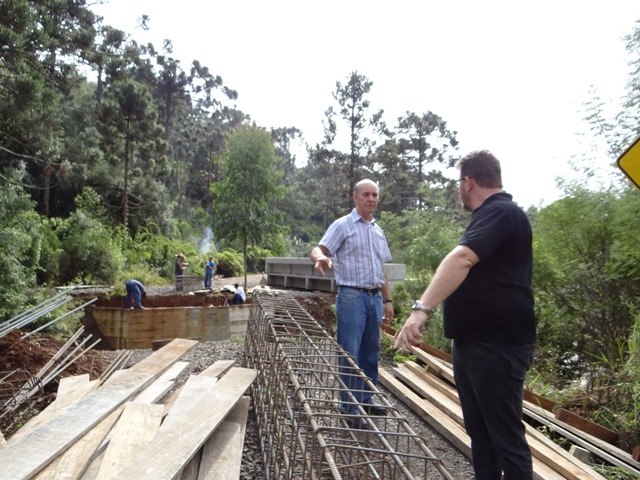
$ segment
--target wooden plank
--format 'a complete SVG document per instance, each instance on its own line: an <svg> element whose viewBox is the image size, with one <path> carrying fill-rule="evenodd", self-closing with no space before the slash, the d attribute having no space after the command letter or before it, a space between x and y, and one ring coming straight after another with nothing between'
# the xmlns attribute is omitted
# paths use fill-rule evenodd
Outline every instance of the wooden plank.
<svg viewBox="0 0 640 480"><path fill-rule="evenodd" d="M215 362L204 370L197 376L216 379L223 375L234 365L235 361L231 360L220 360ZM202 452L200 449L187 464L181 474L180 480L196 480L200 466ZM176 390L172 396L165 405L165 414L166 416L175 403L180 393L182 387Z"/></svg>
<svg viewBox="0 0 640 480"><path fill-rule="evenodd" d="M150 385L133 398L135 403L146 403L150 404L155 403L173 386L175 378L188 366L188 362L176 362ZM111 436L107 435L92 457L89 459L89 463L79 480L95 480L98 474L107 447ZM117 370L114 374L120 375L126 372L126 370ZM159 404L162 409L163 407Z"/></svg>
<svg viewBox="0 0 640 480"><path fill-rule="evenodd" d="M182 423L174 424L173 428L161 431L155 441L150 445L140 450L136 456L135 461L131 462L113 478L120 480L138 480L148 478L156 480L171 480L180 473L187 463L204 443L233 407L255 379L256 375L255 370L237 367L232 369L216 383L211 394L206 396L193 406L188 415L184 415ZM171 455L166 454L171 451Z"/></svg>
<svg viewBox="0 0 640 480"><path fill-rule="evenodd" d="M415 347L411 351L422 361L428 365L429 369L436 373L439 376L450 382L451 384L455 384L453 369L450 365L444 363L443 361L419 348Z"/></svg>
<svg viewBox="0 0 640 480"><path fill-rule="evenodd" d="M379 378L382 384L386 387L420 416L430 425L457 448L468 457L471 457L471 452L470 439L460 424L446 415L437 407L420 396L405 385L391 373L382 367L379 371Z"/></svg>
<svg viewBox="0 0 640 480"><path fill-rule="evenodd" d="M235 362L234 360L218 360L211 365L199 374L201 376L206 376L211 377L220 378L234 366Z"/></svg>
<svg viewBox="0 0 640 480"><path fill-rule="evenodd" d="M534 393L529 390L525 388L523 394L524 400L529 402L541 408L550 412L553 412L555 406L554 402Z"/></svg>
<svg viewBox="0 0 640 480"><path fill-rule="evenodd" d="M33 478L35 480L66 480L78 478L83 472L88 464L89 460L96 451L118 419L121 413L121 407L119 407L78 439L72 445L36 474Z"/></svg>
<svg viewBox="0 0 640 480"><path fill-rule="evenodd" d="M26 480L31 478L75 442L79 438L120 406L150 383L187 351L198 343L192 340L176 339L172 343L153 353L130 368L114 382L107 382L59 415L53 418L15 443L0 451L0 480Z"/></svg>
<svg viewBox="0 0 640 480"><path fill-rule="evenodd" d="M121 405L105 419L82 436L81 440L75 443L41 471L37 476L37 480L64 480L80 477L88 467L92 459L98 456L108 445L112 429L124 409L125 405ZM184 362L177 362L168 369L149 386L135 397L136 403L155 403L168 387L167 381L175 378L188 364ZM127 374L124 369L120 375ZM155 407L162 411L162 406ZM155 385L160 384L161 388Z"/></svg>
<svg viewBox="0 0 640 480"><path fill-rule="evenodd" d="M30 419L17 431L9 438L9 444L13 444L17 442L28 434L55 417L62 414L62 412L74 405L93 391L99 387L99 380L94 380L89 382L81 382L71 383L65 387L65 393L46 407L37 415Z"/></svg>
<svg viewBox="0 0 640 480"><path fill-rule="evenodd" d="M56 400L63 398L69 388L73 389L74 386L79 384L86 383L90 381L90 376L87 372L87 374L76 375L64 377L59 380L57 392L56 396Z"/></svg>
<svg viewBox="0 0 640 480"><path fill-rule="evenodd" d="M421 396L438 408L442 412L446 414L453 420L462 426L464 425L462 410L456 396L455 400L433 388L423 381L421 377L413 371L407 365L403 364L393 369L394 374L416 391Z"/></svg>
<svg viewBox="0 0 640 480"><path fill-rule="evenodd" d="M109 444L105 452L96 480L101 480L112 478L122 466L132 460L139 449L149 444L157 436L162 417L163 406L158 404L150 404L130 402L125 405L120 419L113 430Z"/></svg>
<svg viewBox="0 0 640 480"><path fill-rule="evenodd" d="M235 361L231 360L220 360L215 362L199 374L199 376L203 376L215 378L219 378L223 375L234 365ZM180 388L169 393L166 397L162 399L162 402L165 406L165 410L164 414L167 415L178 397L180 393Z"/></svg>
<svg viewBox="0 0 640 480"><path fill-rule="evenodd" d="M431 346L423 342L419 342L418 348L436 358L443 360L451 365L452 361L451 354ZM389 326L383 326L382 329L392 340L397 333L396 330Z"/></svg>
<svg viewBox="0 0 640 480"><path fill-rule="evenodd" d="M616 445L619 440L619 434L567 410L563 408L557 408L555 411L556 418L587 433L613 445Z"/></svg>
<svg viewBox="0 0 640 480"><path fill-rule="evenodd" d="M539 407L526 401L524 411L527 416L537 422L547 426L552 431L563 436L575 444L587 450L615 466L628 470L635 474L640 478L640 463L634 461L630 454L610 444L588 434L557 419L549 412Z"/></svg>
<svg viewBox="0 0 640 480"><path fill-rule="evenodd" d="M429 345L421 341L414 353L423 361L432 367L437 372L441 365L452 364L452 358L450 354ZM543 397L532 392L525 388L523 393L526 400L551 412L555 407L555 403ZM389 338L393 339L397 332L391 327L382 327ZM446 379L454 383L452 373L445 370L441 376ZM442 362L435 362L433 361L438 359ZM424 353L429 354L424 356Z"/></svg>
<svg viewBox="0 0 640 480"><path fill-rule="evenodd" d="M198 480L198 472L200 467L202 455L202 449L199 449L191 459L187 463L182 471L180 475L180 480Z"/></svg>
<svg viewBox="0 0 640 480"><path fill-rule="evenodd" d="M236 480L240 477L244 440L250 400L249 396L243 396L229 414L204 445L197 480Z"/></svg>
<svg viewBox="0 0 640 480"><path fill-rule="evenodd" d="M149 404L156 403L174 386L176 377L188 366L188 362L176 362L150 385L146 387L143 391L135 395L132 400L136 403L144 403ZM102 454L108 445L110 438L110 433L105 438L100 446L88 462L93 463L95 457ZM119 375L124 374L127 370L117 370L113 375L117 377ZM95 475L98 475L96 470Z"/></svg>
<svg viewBox="0 0 640 480"><path fill-rule="evenodd" d="M167 394L175 384L177 377L188 367L189 363L181 361L175 363L152 383L141 392L135 396L135 403L155 403Z"/></svg>
<svg viewBox="0 0 640 480"><path fill-rule="evenodd" d="M408 368L419 376L424 381L432 387L451 399L458 402L458 396L456 388L452 385L434 374L430 371L411 361L402 363Z"/></svg>
<svg viewBox="0 0 640 480"><path fill-rule="evenodd" d="M563 455L565 454L571 457L571 455L560 447L547 438L549 443L544 442L542 438L537 436L531 429L531 427L525 424L527 441L533 457L558 472L564 478L568 480L594 480L596 477L573 462L580 462L574 458L569 460ZM536 432L545 438L543 434Z"/></svg>
<svg viewBox="0 0 640 480"><path fill-rule="evenodd" d="M187 380L181 389L180 394L160 427L160 434L178 427L182 424L187 416L191 414L195 404L207 396L211 396L213 388L219 379L215 378L191 375Z"/></svg>
<svg viewBox="0 0 640 480"><path fill-rule="evenodd" d="M569 480L606 480L589 466L559 446L543 434L531 426L525 423L526 434L528 443L533 455L562 474Z"/></svg>
<svg viewBox="0 0 640 480"><path fill-rule="evenodd" d="M379 378L382 384L384 385L420 416L439 433L469 458L471 457L471 441L466 432L461 425L442 413L439 409L426 400L422 398L402 383L386 370L382 369L379 372ZM534 457L532 460L534 472L534 480L564 480L563 476Z"/></svg>
<svg viewBox="0 0 640 480"><path fill-rule="evenodd" d="M6 441L4 436L1 431L0 434L0 449L1 451L4 447L5 448L7 442Z"/></svg>
<svg viewBox="0 0 640 480"><path fill-rule="evenodd" d="M85 470L79 478L79 480L95 480L100 468L106 449L101 450L94 459L93 458Z"/></svg>
<svg viewBox="0 0 640 480"><path fill-rule="evenodd" d="M526 425L527 429L527 441L533 456L559 473L566 479L579 480L593 479L595 472L591 469L577 460L553 442L545 442L535 434L543 435ZM462 426L463 422L463 417L459 402L452 399L421 381L421 376L411 370L410 366L404 364L400 367L395 368L394 372L426 399Z"/></svg>

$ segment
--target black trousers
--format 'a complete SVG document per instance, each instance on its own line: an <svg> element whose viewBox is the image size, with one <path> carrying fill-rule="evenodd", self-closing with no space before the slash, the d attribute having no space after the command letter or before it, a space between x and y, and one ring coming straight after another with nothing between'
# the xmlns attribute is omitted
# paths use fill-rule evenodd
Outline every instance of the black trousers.
<svg viewBox="0 0 640 480"><path fill-rule="evenodd" d="M525 375L532 363L535 345L509 345L489 344L476 341L460 342L454 340L452 353L455 380L462 408L465 428L471 438L473 466L476 480L500 480L503 471L505 480L531 480L533 475L531 453L525 437L525 429L522 420L523 392Z"/></svg>

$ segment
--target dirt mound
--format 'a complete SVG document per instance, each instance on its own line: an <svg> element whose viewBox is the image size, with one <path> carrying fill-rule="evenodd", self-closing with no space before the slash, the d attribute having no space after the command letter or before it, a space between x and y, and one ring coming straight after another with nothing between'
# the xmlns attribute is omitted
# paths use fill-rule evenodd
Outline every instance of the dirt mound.
<svg viewBox="0 0 640 480"><path fill-rule="evenodd" d="M38 384L36 376L63 346L65 342L61 341L46 333L38 333L23 339L26 333L20 330L16 330L0 338L0 405L13 404L16 394L26 385L32 386ZM0 419L0 430L5 436L9 436L23 420L28 418L53 401L58 387L58 378L40 387L39 393L33 397L31 402L23 405L14 412L4 414ZM110 364L114 357L115 352L102 351L91 349L71 364L61 373L59 378L77 375L88 374L91 380L97 379ZM62 356L62 360L73 350L73 346ZM5 411L0 410L0 415Z"/></svg>

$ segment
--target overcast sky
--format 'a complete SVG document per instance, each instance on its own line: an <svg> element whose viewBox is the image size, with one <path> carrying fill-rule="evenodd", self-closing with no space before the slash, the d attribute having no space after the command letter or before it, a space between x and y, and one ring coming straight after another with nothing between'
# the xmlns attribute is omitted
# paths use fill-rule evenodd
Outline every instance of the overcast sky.
<svg viewBox="0 0 640 480"><path fill-rule="evenodd" d="M391 1L329 0L109 0L93 10L104 17L106 23L130 33L137 42L152 42L159 48L166 37L173 42L175 55L186 69L192 60L197 59L239 94L236 105L262 127L299 127L311 145L321 140L324 112L331 103L337 80L344 83L353 70L373 81L370 97L372 110L385 109L385 121L392 127L406 111L437 113L458 133L461 153L481 148L491 149L502 162L504 186L522 206L545 205L559 197L554 177L571 175L567 160L586 151L578 135L589 131L584 122L584 104L597 94L617 111L630 70L623 36L631 33L640 16L640 0L539 0L535 1L491 0L395 0ZM137 29L137 19L144 13L150 17L150 32ZM598 160L605 166L617 160L602 157Z"/></svg>

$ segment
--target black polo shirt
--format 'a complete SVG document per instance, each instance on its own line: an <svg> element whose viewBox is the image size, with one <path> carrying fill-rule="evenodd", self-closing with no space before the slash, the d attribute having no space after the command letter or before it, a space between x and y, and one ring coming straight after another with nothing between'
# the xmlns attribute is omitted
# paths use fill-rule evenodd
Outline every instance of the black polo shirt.
<svg viewBox="0 0 640 480"><path fill-rule="evenodd" d="M447 338L459 340L479 340L489 343L518 345L535 343L536 329L533 295L531 287L532 275L532 236L530 223L523 210L513 202L511 195L503 192L492 195L474 211L470 223L458 243L472 249L480 260L471 269L467 277L455 292L447 298L443 305L444 319L444 334Z"/></svg>

